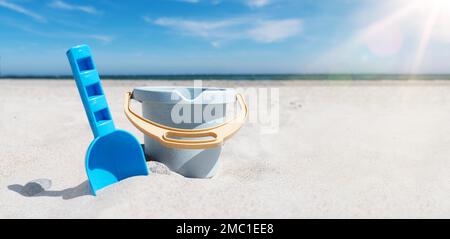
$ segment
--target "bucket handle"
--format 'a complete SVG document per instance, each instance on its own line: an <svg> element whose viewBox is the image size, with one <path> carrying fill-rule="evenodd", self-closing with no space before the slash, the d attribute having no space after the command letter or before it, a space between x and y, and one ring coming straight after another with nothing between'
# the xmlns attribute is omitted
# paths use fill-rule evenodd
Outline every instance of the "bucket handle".
<svg viewBox="0 0 450 239"><path fill-rule="evenodd" d="M207 149L217 147L223 145L224 141L228 139L238 131L246 120L248 116L248 107L242 95L237 93L236 98L242 111L234 119L214 127L209 128L192 130L186 129L173 128L156 123L137 114L131 109L130 102L132 98L132 93L128 91L125 95L125 99L124 106L125 114L131 123L139 130L146 135L156 140L166 147L181 149ZM195 140L175 139L178 138L203 138L206 137L212 137L212 139Z"/></svg>

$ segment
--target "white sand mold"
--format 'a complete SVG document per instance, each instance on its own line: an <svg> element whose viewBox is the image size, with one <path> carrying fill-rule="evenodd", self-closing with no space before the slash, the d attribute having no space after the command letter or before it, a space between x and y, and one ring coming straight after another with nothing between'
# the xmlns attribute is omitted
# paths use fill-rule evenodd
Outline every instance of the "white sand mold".
<svg viewBox="0 0 450 239"><path fill-rule="evenodd" d="M280 130L272 135L260 135L261 124L247 123L223 148L218 175L210 180L187 179L154 162L148 163L151 173L149 177L133 177L98 192L98 197L91 197L84 166L84 156L92 137L74 81L28 80L0 80L0 218L260 218L412 218L449 217L450 213L450 100L450 82L442 81L285 81L281 82L267 81L216 81L204 82L204 86L228 87L280 87ZM132 131L142 142L143 136L126 119L122 110L124 92L139 86L180 85L192 85L191 81L107 81L103 82L117 128ZM250 106L250 114L256 110ZM137 112L141 108L135 105Z"/></svg>

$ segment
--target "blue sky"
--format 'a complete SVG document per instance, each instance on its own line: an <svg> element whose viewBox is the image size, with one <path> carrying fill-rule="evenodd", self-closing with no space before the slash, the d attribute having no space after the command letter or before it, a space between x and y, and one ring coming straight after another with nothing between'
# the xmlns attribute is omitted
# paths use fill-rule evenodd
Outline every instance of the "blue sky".
<svg viewBox="0 0 450 239"><path fill-rule="evenodd" d="M289 0L145 0L138 1L104 0L0 0L0 52L3 74L70 74L64 51L73 46L83 43L91 45L100 73L107 74L255 73L450 73L450 1L446 0Z"/></svg>

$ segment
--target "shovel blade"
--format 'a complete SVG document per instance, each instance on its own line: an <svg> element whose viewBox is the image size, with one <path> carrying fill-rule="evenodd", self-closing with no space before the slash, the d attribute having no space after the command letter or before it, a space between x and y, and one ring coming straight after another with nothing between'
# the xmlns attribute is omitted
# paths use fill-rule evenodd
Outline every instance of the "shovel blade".
<svg viewBox="0 0 450 239"><path fill-rule="evenodd" d="M93 195L96 195L96 191L127 178L135 176L144 176L149 174L142 148L138 140L128 132L120 130L117 130L112 133L97 138L91 143L86 156L86 170Z"/></svg>

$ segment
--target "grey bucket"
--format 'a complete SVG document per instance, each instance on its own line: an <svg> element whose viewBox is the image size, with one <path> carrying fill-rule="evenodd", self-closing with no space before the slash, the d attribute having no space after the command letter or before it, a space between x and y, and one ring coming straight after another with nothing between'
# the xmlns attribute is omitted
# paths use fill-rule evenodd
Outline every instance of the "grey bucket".
<svg viewBox="0 0 450 239"><path fill-rule="evenodd" d="M164 127L173 128L184 130L199 130L214 127L218 127L226 122L228 113L230 109L234 109L237 94L235 90L230 88L200 88L178 87L141 87L135 89L130 97L142 103L142 114L144 118ZM164 164L171 170L189 178L210 178L216 175L219 163L219 159L222 149L221 145L214 147L202 149L188 149L167 147L154 137L144 135L145 147L145 153L153 160L159 161ZM177 139L183 140L188 139L181 137Z"/></svg>

